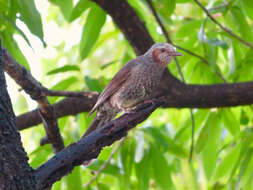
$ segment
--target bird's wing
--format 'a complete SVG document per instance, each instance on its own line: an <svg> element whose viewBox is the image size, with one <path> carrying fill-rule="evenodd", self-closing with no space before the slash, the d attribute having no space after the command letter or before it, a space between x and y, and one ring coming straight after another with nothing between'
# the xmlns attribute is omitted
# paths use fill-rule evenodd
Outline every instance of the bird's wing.
<svg viewBox="0 0 253 190"><path fill-rule="evenodd" d="M89 116L102 104L118 90L122 84L123 83L124 83L129 76L130 76L132 68L138 63L136 60L136 59L129 61L123 68L122 67L119 71L112 79L106 87L102 92L98 98L97 102L96 103L92 109L89 113Z"/></svg>

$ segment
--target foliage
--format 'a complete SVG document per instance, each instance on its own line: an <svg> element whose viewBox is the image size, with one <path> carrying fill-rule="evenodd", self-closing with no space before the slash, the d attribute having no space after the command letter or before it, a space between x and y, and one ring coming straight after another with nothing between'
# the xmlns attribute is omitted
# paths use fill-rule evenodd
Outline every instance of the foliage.
<svg viewBox="0 0 253 190"><path fill-rule="evenodd" d="M132 189L151 190L160 189L197 190L208 189L212 190L241 189L249 190L253 188L253 127L253 109L251 105L242 107L211 109L194 109L195 129L195 148L192 162L188 162L191 140L191 120L189 110L185 109L160 109L155 111L150 118L128 134L127 139L98 178L88 189ZM112 77L127 61L135 56L133 51L120 31L106 13L93 2L86 0L79 0L76 4L71 0L52 0L46 5L48 9L43 16L40 10L39 3L33 0L0 0L0 35L4 45L15 59L26 68L30 67L16 40L16 36L21 36L26 44L36 50L31 44L31 35L37 36L45 47L56 52L53 57L41 57L41 83L50 89L67 90L82 90L101 91ZM206 65L197 58L183 52L184 56L179 58L179 62L184 74L187 83L208 84L223 83L216 72L220 72L227 82L238 82L252 80L253 68L253 52L223 31L209 19L193 1L187 0L153 0L156 9L174 43L204 57L210 63ZM253 1L247 0L202 0L202 2L217 20L247 41L253 43ZM90 180L94 173L109 157L112 147L106 147L97 159L88 167L78 167L69 175L53 186L53 190L62 189L82 189L82 185ZM29 151L30 163L35 168L52 156L52 151L49 146L39 147L38 142L44 134L42 127L37 127L21 132L25 148ZM60 128L66 145L72 142L77 141L92 119L87 117L87 113L83 113L76 116L71 116L59 119ZM42 27L52 21L60 28L67 30L76 24L80 26L80 39L78 43L71 45L65 42L64 35L60 44L54 45L44 37L47 27ZM129 4L134 8L138 15L145 23L150 33L155 41L166 41L158 25L151 13L145 0L128 0ZM15 112L26 111L29 100L19 96ZM179 78L176 67L173 62L169 67L173 74ZM24 23L30 32L24 31L24 27L16 23ZM50 98L51 103L57 102L60 98Z"/></svg>

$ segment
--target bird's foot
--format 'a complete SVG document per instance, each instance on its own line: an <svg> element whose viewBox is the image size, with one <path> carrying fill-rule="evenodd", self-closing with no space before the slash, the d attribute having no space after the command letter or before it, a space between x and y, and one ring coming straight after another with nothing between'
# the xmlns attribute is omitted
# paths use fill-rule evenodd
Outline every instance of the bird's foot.
<svg viewBox="0 0 253 190"><path fill-rule="evenodd" d="M157 105L155 104L159 102L155 99L148 99L150 100L145 100L145 101L139 104L133 108L131 109L124 109L123 111L124 115L125 113L128 114L133 114L144 110L152 106Z"/></svg>
<svg viewBox="0 0 253 190"><path fill-rule="evenodd" d="M148 99L150 100L145 100L142 104L138 105L135 110L137 111L141 111L146 109L149 108L149 107L154 105L155 104L155 100L153 99Z"/></svg>

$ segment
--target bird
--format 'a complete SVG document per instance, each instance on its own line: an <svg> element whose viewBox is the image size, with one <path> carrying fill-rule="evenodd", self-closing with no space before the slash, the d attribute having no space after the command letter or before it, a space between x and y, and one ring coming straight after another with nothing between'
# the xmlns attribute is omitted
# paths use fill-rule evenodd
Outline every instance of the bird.
<svg viewBox="0 0 253 190"><path fill-rule="evenodd" d="M110 121L120 112L126 113L133 112L136 107L148 101L152 101L155 96L156 88L160 85L162 76L164 71L175 56L182 56L182 53L176 52L174 47L172 44L159 42L153 45L149 48L147 52L142 55L138 56L134 59L130 61L118 71L99 96L96 103L89 113L89 116L97 110L97 113L94 119L88 128L85 132L83 136L86 136L98 128L102 127L106 123Z"/></svg>

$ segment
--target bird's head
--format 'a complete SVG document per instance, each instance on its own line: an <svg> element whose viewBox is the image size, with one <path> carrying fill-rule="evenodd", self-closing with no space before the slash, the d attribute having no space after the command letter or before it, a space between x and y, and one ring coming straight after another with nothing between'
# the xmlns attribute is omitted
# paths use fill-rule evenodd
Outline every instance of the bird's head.
<svg viewBox="0 0 253 190"><path fill-rule="evenodd" d="M166 67L175 56L182 56L182 54L178 52L176 52L174 46L170 44L166 43L158 43L156 44L155 44L150 48L146 54L152 57L156 64Z"/></svg>

